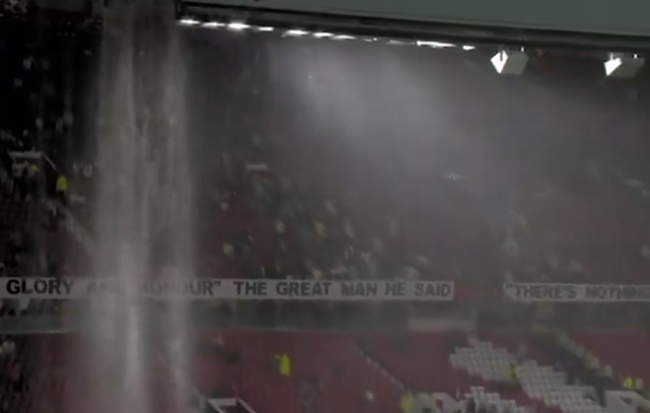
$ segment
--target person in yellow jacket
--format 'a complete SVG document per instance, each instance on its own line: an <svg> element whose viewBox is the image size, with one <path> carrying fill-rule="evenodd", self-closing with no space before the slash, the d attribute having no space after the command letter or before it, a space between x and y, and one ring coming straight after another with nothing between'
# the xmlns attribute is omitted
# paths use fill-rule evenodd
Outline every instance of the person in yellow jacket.
<svg viewBox="0 0 650 413"><path fill-rule="evenodd" d="M634 386L634 381L632 377L628 376L623 380L623 387L628 390L633 390Z"/></svg>
<svg viewBox="0 0 650 413"><path fill-rule="evenodd" d="M319 221L314 221L314 227L316 235L320 238L325 238L327 235L327 227L323 222Z"/></svg>
<svg viewBox="0 0 650 413"><path fill-rule="evenodd" d="M506 386L507 386L507 390L513 392L517 391L519 383L518 381L517 368L516 364L512 363L508 366L508 370L506 372L506 377L507 381Z"/></svg>
<svg viewBox="0 0 650 413"><path fill-rule="evenodd" d="M517 376L516 366L513 362L509 367L508 374L508 379L509 383L513 386L517 384L518 377Z"/></svg>
<svg viewBox="0 0 650 413"><path fill-rule="evenodd" d="M67 178L64 174L60 174L56 182L56 195L65 206L66 202L68 189L68 182Z"/></svg>
<svg viewBox="0 0 650 413"><path fill-rule="evenodd" d="M40 170L39 166L34 162L33 162L29 164L28 174L30 178L32 178L36 177L39 174Z"/></svg>
<svg viewBox="0 0 650 413"><path fill-rule="evenodd" d="M281 376L287 377L291 377L291 370L292 372L291 364L291 360L289 356L285 353L283 353L278 356L277 356L279 367L279 372Z"/></svg>
<svg viewBox="0 0 650 413"><path fill-rule="evenodd" d="M28 169L28 186L29 186L28 190L30 195L34 196L38 193L39 187L40 169L36 162L30 162Z"/></svg>
<svg viewBox="0 0 650 413"><path fill-rule="evenodd" d="M402 397L400 405L402 413L412 413L413 405L413 398L411 392L408 392Z"/></svg>

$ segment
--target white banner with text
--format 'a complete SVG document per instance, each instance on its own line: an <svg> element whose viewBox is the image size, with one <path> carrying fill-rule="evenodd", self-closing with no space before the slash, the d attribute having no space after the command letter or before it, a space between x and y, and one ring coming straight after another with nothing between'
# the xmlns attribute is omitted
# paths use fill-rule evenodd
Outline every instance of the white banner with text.
<svg viewBox="0 0 650 413"><path fill-rule="evenodd" d="M0 298L57 299L78 299L91 298L104 295L122 295L136 298L201 300L206 299L257 300L263 299L284 300L320 300L343 301L399 300L408 301L452 301L454 297L454 283L439 281L324 281L302 280L265 280L197 278L189 279L169 279L157 280L126 287L118 285L114 279L76 278L33 278L0 278Z"/></svg>
<svg viewBox="0 0 650 413"><path fill-rule="evenodd" d="M650 302L650 285L601 284L573 284L551 283L505 283L503 287L503 294L511 301L527 303L540 302L589 303L608 303L641 302Z"/></svg>

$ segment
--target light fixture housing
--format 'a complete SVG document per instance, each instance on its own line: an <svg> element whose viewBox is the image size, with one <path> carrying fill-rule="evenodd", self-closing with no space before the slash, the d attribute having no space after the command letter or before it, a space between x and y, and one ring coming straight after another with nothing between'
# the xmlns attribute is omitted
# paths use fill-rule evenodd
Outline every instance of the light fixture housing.
<svg viewBox="0 0 650 413"><path fill-rule="evenodd" d="M637 73L645 64L645 59L635 54L616 54L612 53L607 61L604 62L605 75L610 78L617 78L621 79L634 77Z"/></svg>
<svg viewBox="0 0 650 413"><path fill-rule="evenodd" d="M506 75L514 75L519 76L525 71L529 58L528 54L522 49L520 50L501 50L494 55L491 59L491 63L499 74Z"/></svg>

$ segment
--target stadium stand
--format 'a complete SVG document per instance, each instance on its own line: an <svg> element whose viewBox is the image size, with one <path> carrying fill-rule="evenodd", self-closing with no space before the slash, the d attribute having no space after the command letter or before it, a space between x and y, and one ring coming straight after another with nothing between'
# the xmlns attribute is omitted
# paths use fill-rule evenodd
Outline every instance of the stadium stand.
<svg viewBox="0 0 650 413"><path fill-rule="evenodd" d="M175 366L153 339L136 390L148 394L133 398L152 401L140 410L173 413L204 409L200 402L179 400L179 387L189 386L210 400L236 399L236 406L225 413L328 413L395 413L406 393L444 394L461 404L452 408L436 405L442 413L611 413L599 394L600 383L590 378L612 367L608 389L621 389L620 378L631 376L650 382L650 366L644 356L649 340L642 332L574 332L568 338L584 357L574 361L553 350L556 335L547 332L544 346L529 330L531 322L569 318L563 308L504 303L502 282L644 283L648 272L646 212L608 185L563 184L584 174L570 171L539 185L527 176L515 185L517 210L506 202L485 205L502 182L494 177L475 184L464 184L465 174L427 165L436 146L421 142L416 160L408 159L390 134L376 131L377 140L369 144L374 164L364 164L338 136L320 140L313 137L323 131L292 131L289 115L267 123L254 107L239 117L258 121L223 126L236 131L220 140L197 197L196 276L229 279L300 280L457 280L456 303L411 304L211 303L197 305L197 322L216 327L226 318L233 327L278 325L288 320L308 330L323 325L339 328L399 328L399 333L336 333L285 331L212 331L192 338L188 366ZM77 32L80 25L92 24L67 15L47 16L53 23L44 29L29 12L1 20L2 38L27 37L29 42L1 42L0 52L0 277L83 277L93 273L92 243L98 232L94 189L102 167L90 161L74 163L63 147L81 145L86 127L79 96L84 76L64 75L73 67L82 72L92 65L84 60L97 47ZM77 334L11 334L0 337L0 413L97 412L127 411L110 403L123 398L116 366L83 364L84 337ZM56 300L2 300L1 322L16 316L79 315L86 307ZM481 324L492 316L499 321L523 320L523 333L484 331L473 335L455 325L458 320ZM449 323L425 333L409 331L411 321L423 315ZM152 248L155 262L168 256L164 241L172 236L162 227ZM489 157L507 175L516 175L518 162ZM489 115L473 112L467 116L477 121L501 112L483 101ZM376 323L345 323L358 313L371 314ZM216 99L233 99L232 106L243 105L233 87ZM62 176L70 180L70 192L62 195L56 186ZM401 182L413 195L413 206L395 189ZM280 371L278 356L290 357L290 373ZM583 320L598 318L587 304ZM615 309L615 322L624 322L626 313ZM486 161L472 154L472 164ZM244 64L233 57L232 68ZM557 143L566 136L547 138ZM611 343L624 343L624 351ZM558 153L549 149L548 160ZM388 322L397 313L398 323Z"/></svg>
<svg viewBox="0 0 650 413"><path fill-rule="evenodd" d="M470 399L479 406L510 412L539 411L551 413L599 412L606 411L596 400L594 387L584 384L567 384L567 374L549 365L539 364L527 351L518 356L492 342L461 334L431 333L394 336L382 335L356 336L326 333L292 332L227 332L203 334L192 342L195 347L184 380L211 400L236 399L256 411L264 413L280 409L290 412L338 410L344 412L364 410L394 412L409 387L413 393L444 393L464 404ZM79 365L79 354L71 349L80 348L80 337L71 335L30 336L30 338L3 337L3 370L11 373L3 378L3 399L14 411L29 412L42 410L43 405L55 406L63 412L87 408L103 411L111 398L119 399L117 384L110 381L116 372L98 371L110 367ZM181 402L175 398L175 368L152 354L147 371L153 375L144 382L153 387L140 390L156 393L154 399L164 411L175 412ZM279 370L277 359L279 354L289 354L292 366L287 374ZM511 382L508 375L512 365L517 369L517 383Z"/></svg>

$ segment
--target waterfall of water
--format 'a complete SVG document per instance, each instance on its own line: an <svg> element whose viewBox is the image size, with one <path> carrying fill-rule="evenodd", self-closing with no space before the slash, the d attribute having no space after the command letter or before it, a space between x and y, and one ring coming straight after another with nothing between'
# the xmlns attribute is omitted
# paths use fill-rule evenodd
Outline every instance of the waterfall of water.
<svg viewBox="0 0 650 413"><path fill-rule="evenodd" d="M95 277L112 277L123 289L131 291L144 281L164 274L168 277L181 277L193 274L191 224L192 198L186 146L186 135L183 62L179 36L174 26L158 13L148 13L147 5L139 2L135 4L125 4L107 13L101 53L100 76L100 112L97 131L101 177L100 197L96 213L98 232ZM115 411L155 411L160 389L153 388L147 373L155 368L153 360L161 356L180 369L187 365L183 359L187 354L187 334L186 303L178 301L161 304L141 302L132 297L108 296L89 303L87 318L89 333L86 364L115 385L109 386L111 406L100 406ZM162 307L166 328L154 343L144 331L147 311L153 305ZM175 400L181 402L187 399L183 389L177 389Z"/></svg>

